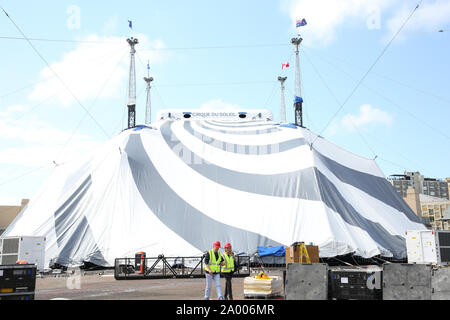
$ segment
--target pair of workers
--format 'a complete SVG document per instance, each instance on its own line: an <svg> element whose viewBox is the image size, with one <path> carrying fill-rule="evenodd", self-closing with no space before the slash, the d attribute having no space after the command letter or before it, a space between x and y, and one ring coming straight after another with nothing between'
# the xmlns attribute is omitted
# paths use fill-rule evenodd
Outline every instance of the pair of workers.
<svg viewBox="0 0 450 320"><path fill-rule="evenodd" d="M234 253L232 251L231 244L227 242L224 246L225 252L223 253L219 252L221 245L219 241L213 243L213 249L211 249L205 253L205 271L206 279L205 300L209 300L210 293L212 282L214 282L216 289L218 299L223 300L220 278L220 274L222 274L226 280L225 293L225 299L229 300L233 300L231 280L232 280L232 275L234 271L235 261Z"/></svg>

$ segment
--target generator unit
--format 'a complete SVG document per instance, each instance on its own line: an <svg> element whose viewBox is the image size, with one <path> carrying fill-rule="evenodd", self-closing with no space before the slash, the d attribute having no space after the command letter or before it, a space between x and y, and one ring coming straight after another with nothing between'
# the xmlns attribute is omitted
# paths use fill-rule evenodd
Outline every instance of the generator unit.
<svg viewBox="0 0 450 320"><path fill-rule="evenodd" d="M408 263L428 264L445 265L450 265L450 231L444 230L411 230L406 232L406 239Z"/></svg>
<svg viewBox="0 0 450 320"><path fill-rule="evenodd" d="M0 265L9 265L16 264L20 260L25 260L29 264L35 264L38 272L44 271L45 251L45 246L46 238L39 236L16 236L12 237L8 237L0 238Z"/></svg>

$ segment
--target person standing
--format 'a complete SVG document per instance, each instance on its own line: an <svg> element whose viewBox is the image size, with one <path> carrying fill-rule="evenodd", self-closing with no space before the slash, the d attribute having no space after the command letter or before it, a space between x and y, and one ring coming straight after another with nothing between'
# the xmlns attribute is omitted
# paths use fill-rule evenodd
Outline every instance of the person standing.
<svg viewBox="0 0 450 320"><path fill-rule="evenodd" d="M214 281L216 289L218 299L223 300L222 292L221 288L220 279L220 267L225 264L223 260L223 256L219 251L220 246L221 246L219 241L215 241L213 245L213 249L208 250L205 254L205 265L204 267L206 279L205 300L209 300L210 292L213 280Z"/></svg>
<svg viewBox="0 0 450 320"><path fill-rule="evenodd" d="M227 243L224 245L225 253L223 253L223 257L225 264L221 269L221 273L222 273L226 281L225 288L225 292L224 296L226 300L233 300L232 287L232 277L235 270L235 257L230 243Z"/></svg>

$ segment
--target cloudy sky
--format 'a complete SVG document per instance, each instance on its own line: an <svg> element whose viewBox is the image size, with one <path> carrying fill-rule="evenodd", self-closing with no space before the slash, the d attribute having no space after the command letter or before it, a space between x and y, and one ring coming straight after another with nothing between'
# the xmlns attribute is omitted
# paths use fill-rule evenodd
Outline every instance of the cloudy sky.
<svg viewBox="0 0 450 320"><path fill-rule="evenodd" d="M304 40L301 47L302 84L306 127L352 152L375 159L386 176L406 170L419 171L426 176L441 178L450 176L449 88L450 68L450 2L446 0L423 0L406 25L397 33L419 1L383 0L362 0L180 1L130 1L126 2L96 1L6 1L1 3L13 21L0 11L0 204L18 204L22 198L31 198L51 173L55 164L65 162L92 150L121 131L126 124L127 76L129 64L129 49L125 39L130 36L138 38L136 65L137 69L137 123L143 123L144 117L146 63L151 65L153 117L164 108L270 109L278 122L280 94L278 75L287 76L286 87L287 118L293 121L294 55L290 40L299 30ZM295 29L295 20L305 18L308 24L300 29ZM33 47L23 39L18 27L31 40ZM363 77L383 51L382 55L368 75ZM280 69L283 62L290 62L290 68ZM128 28L128 20L133 20L133 29Z"/></svg>

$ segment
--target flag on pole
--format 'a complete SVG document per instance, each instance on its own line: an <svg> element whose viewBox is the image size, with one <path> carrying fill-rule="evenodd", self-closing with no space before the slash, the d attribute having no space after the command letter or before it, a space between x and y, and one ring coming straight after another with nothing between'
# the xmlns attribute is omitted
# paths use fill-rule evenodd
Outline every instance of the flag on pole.
<svg viewBox="0 0 450 320"><path fill-rule="evenodd" d="M147 64L147 70L150 70L149 61Z"/></svg>
<svg viewBox="0 0 450 320"><path fill-rule="evenodd" d="M300 20L296 20L296 26L297 28L303 26L305 26L307 23L305 19L304 18Z"/></svg>
<svg viewBox="0 0 450 320"><path fill-rule="evenodd" d="M132 30L132 21L128 20L130 30L131 28Z"/></svg>
<svg viewBox="0 0 450 320"><path fill-rule="evenodd" d="M282 63L282 69L287 68L289 67L289 63L287 61L286 63Z"/></svg>
<svg viewBox="0 0 450 320"><path fill-rule="evenodd" d="M295 96L294 103L298 103L299 102L303 103L303 101L302 97Z"/></svg>

